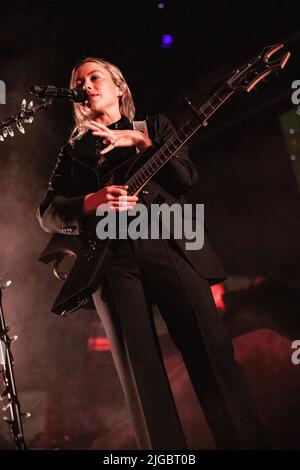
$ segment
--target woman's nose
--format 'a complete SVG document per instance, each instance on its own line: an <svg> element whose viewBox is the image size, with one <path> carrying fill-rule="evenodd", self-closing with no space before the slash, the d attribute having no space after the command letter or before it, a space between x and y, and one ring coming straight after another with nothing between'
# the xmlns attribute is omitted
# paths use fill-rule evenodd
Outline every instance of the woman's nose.
<svg viewBox="0 0 300 470"><path fill-rule="evenodd" d="M86 81L83 85L83 89L89 89L90 91L91 87L91 83L87 82Z"/></svg>

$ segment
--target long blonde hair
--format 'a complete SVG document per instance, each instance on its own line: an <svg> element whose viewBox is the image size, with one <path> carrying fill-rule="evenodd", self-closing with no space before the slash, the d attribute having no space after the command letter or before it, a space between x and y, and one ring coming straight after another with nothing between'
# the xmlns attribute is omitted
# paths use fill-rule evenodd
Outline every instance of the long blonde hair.
<svg viewBox="0 0 300 470"><path fill-rule="evenodd" d="M111 63L101 58L87 57L77 64L72 71L70 81L70 88L74 88L76 86L75 79L75 75L78 68L85 63L90 62L94 62L104 66L111 76L115 84L120 88L123 93L119 98L120 113L132 122L135 115L135 108L131 92L120 69ZM83 124L85 120L93 119L94 113L90 110L83 110L79 103L74 103L74 116L75 124L68 142L72 144L76 141L80 140L82 137L88 130Z"/></svg>

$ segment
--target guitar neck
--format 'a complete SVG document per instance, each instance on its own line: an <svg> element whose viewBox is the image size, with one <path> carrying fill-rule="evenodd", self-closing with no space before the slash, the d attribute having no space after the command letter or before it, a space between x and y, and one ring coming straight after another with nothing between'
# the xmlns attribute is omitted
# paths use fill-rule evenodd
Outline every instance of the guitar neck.
<svg viewBox="0 0 300 470"><path fill-rule="evenodd" d="M199 128L206 125L208 120L225 102L235 91L226 83L216 92L215 92L207 102L197 110L195 110L195 116L186 122L179 130L175 132L165 144L125 183L129 186L128 190L128 194L132 195L139 192L168 161L180 150L182 146L188 142L193 135L197 132Z"/></svg>

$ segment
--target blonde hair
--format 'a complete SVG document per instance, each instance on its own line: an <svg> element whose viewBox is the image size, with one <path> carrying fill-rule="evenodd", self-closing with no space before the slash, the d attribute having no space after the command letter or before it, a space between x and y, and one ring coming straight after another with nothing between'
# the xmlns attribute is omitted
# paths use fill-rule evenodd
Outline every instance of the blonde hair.
<svg viewBox="0 0 300 470"><path fill-rule="evenodd" d="M120 115L127 117L132 122L135 115L135 108L131 92L120 69L111 63L101 58L87 57L77 64L72 71L70 81L70 87L73 88L76 86L75 79L75 75L78 68L85 63L90 62L97 63L104 66L105 68L110 74L114 82L120 89L123 93L119 98ZM72 144L76 141L80 140L82 137L88 130L83 124L85 120L93 119L94 115L94 112L90 110L84 110L79 103L73 103L74 111L74 116L75 124L68 142Z"/></svg>

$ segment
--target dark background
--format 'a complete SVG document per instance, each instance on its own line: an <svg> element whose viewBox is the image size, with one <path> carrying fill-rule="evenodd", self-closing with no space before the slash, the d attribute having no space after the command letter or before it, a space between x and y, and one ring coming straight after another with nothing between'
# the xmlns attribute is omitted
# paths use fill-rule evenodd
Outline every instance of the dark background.
<svg viewBox="0 0 300 470"><path fill-rule="evenodd" d="M156 1L87 1L80 3L65 0L48 2L13 2L1 5L0 48L0 79L6 81L7 105L0 105L0 121L18 112L22 97L30 101L29 87L33 84L52 84L68 87L70 71L79 60L86 56L102 57L118 65L123 72L132 91L140 116L157 112L164 112L179 126L189 114L182 97L187 96L199 107L230 74L232 70L260 52L264 47L283 42L292 55L284 71L258 86L257 92L236 94L191 141L191 153L200 173L200 183L190 195L191 199L205 203L205 215L213 244L229 276L229 285L235 289L242 281L262 276L270 288L270 298L278 297L275 305L281 307L276 315L284 319L284 327L274 326L274 307L270 308L267 326L289 340L299 338L299 266L300 260L299 237L299 161L299 117L295 118L296 106L291 103L291 83L300 78L300 9L298 1L169 1L164 1L165 9L158 9ZM5 312L13 333L19 334L19 340L14 347L17 382L21 392L41 391L54 397L58 408L62 406L61 394L68 393L68 401L86 373L102 362L87 355L87 341L97 319L93 311L76 314L69 319L58 318L49 311L60 285L52 276L50 267L36 261L50 237L40 229L35 217L35 211L44 193L60 147L66 139L72 127L72 105L67 101L56 100L51 108L36 115L34 123L26 126L26 135L18 134L0 143L1 160L0 207L0 276L12 279L13 285L4 295ZM94 406L103 387L95 380L83 408L80 396L74 401L81 410ZM283 132L282 117L285 112L293 115L296 124L292 142L291 135ZM170 33L175 40L171 48L161 48L161 36ZM286 435L277 446L289 447L292 441ZM291 377L299 377L300 365L292 368ZM299 414L300 402L298 407L293 400L293 414ZM290 160L291 148L295 149L296 160ZM287 397L282 397L278 406L284 407ZM239 337L243 331L238 326L234 336ZM260 319L251 330L262 327ZM234 314L239 311L231 298Z"/></svg>

